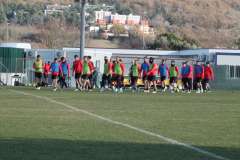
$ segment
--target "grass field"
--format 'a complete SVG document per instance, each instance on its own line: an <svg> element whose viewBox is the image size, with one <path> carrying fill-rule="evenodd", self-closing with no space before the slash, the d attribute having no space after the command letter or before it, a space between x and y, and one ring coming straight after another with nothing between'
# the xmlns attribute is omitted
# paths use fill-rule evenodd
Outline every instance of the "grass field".
<svg viewBox="0 0 240 160"><path fill-rule="evenodd" d="M94 92L88 93L84 93L69 91L52 93L52 91L46 89L39 91L29 88L14 88L17 92L9 88L0 88L0 160L217 160L217 156L212 156L208 154L209 153L231 160L240 160L240 91L235 92L221 91L200 95L193 94L191 95L173 95L133 94L127 93L120 95L109 93L102 94ZM184 146L180 144L171 144L166 137L207 152L206 154ZM158 137L154 135L160 135L165 137Z"/></svg>

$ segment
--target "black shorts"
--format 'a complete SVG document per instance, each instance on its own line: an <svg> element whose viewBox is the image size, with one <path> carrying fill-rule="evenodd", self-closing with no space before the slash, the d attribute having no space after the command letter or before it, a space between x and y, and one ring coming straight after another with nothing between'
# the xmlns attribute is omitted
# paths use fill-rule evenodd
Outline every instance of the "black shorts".
<svg viewBox="0 0 240 160"><path fill-rule="evenodd" d="M102 76L102 80L112 81L111 80L111 75L109 75L103 74Z"/></svg>
<svg viewBox="0 0 240 160"><path fill-rule="evenodd" d="M184 84L188 83L189 78L182 78L182 83Z"/></svg>
<svg viewBox="0 0 240 160"><path fill-rule="evenodd" d="M196 83L201 83L202 82L202 78L199 77L195 79Z"/></svg>
<svg viewBox="0 0 240 160"><path fill-rule="evenodd" d="M87 75L89 80L91 81L93 78L93 74L89 74L91 75Z"/></svg>
<svg viewBox="0 0 240 160"><path fill-rule="evenodd" d="M147 74L146 76L145 74L142 78L142 81L144 81L148 80Z"/></svg>
<svg viewBox="0 0 240 160"><path fill-rule="evenodd" d="M138 77L134 76L131 76L131 81L133 81L137 82L138 81Z"/></svg>
<svg viewBox="0 0 240 160"><path fill-rule="evenodd" d="M123 83L124 80L124 76L122 74L121 76L121 80Z"/></svg>
<svg viewBox="0 0 240 160"><path fill-rule="evenodd" d="M203 81L204 84L209 83L209 79L207 78L206 77Z"/></svg>
<svg viewBox="0 0 240 160"><path fill-rule="evenodd" d="M156 79L157 81L156 76L148 76L148 81L156 81Z"/></svg>
<svg viewBox="0 0 240 160"><path fill-rule="evenodd" d="M108 77L107 77L109 82L111 82L112 78L111 74L110 76L109 74Z"/></svg>
<svg viewBox="0 0 240 160"><path fill-rule="evenodd" d="M161 78L161 82L165 81L166 80L166 76L161 76L160 80Z"/></svg>
<svg viewBox="0 0 240 160"><path fill-rule="evenodd" d="M41 79L42 77L42 73L40 72L35 72L35 78L37 78Z"/></svg>
<svg viewBox="0 0 240 160"><path fill-rule="evenodd" d="M170 84L175 83L177 83L177 77L170 77Z"/></svg>
<svg viewBox="0 0 240 160"><path fill-rule="evenodd" d="M112 82L117 81L117 76L115 75L111 77L111 80Z"/></svg>
<svg viewBox="0 0 240 160"><path fill-rule="evenodd" d="M52 80L58 79L59 76L57 75L52 75Z"/></svg>
<svg viewBox="0 0 240 160"><path fill-rule="evenodd" d="M48 74L46 73L44 73L44 77L45 79L48 78Z"/></svg>
<svg viewBox="0 0 240 160"><path fill-rule="evenodd" d="M81 78L81 73L75 73L75 79L77 79Z"/></svg>
<svg viewBox="0 0 240 160"><path fill-rule="evenodd" d="M91 75L83 74L82 77L83 80L89 80L90 76Z"/></svg>
<svg viewBox="0 0 240 160"><path fill-rule="evenodd" d="M121 82L122 84L123 80L122 81L123 76L121 75L116 75L115 79L117 82Z"/></svg>

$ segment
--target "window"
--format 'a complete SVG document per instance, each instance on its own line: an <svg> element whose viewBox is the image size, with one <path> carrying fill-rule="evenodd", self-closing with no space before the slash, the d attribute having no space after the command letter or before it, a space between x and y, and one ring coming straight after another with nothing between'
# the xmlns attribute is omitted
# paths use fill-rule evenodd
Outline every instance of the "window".
<svg viewBox="0 0 240 160"><path fill-rule="evenodd" d="M230 79L240 79L240 66L229 66L229 73Z"/></svg>
<svg viewBox="0 0 240 160"><path fill-rule="evenodd" d="M230 70L229 68L230 72L230 78L234 78L235 76L234 77L235 73L235 69L234 66L230 66Z"/></svg>
<svg viewBox="0 0 240 160"><path fill-rule="evenodd" d="M240 66L236 66L236 77L239 78L240 78Z"/></svg>

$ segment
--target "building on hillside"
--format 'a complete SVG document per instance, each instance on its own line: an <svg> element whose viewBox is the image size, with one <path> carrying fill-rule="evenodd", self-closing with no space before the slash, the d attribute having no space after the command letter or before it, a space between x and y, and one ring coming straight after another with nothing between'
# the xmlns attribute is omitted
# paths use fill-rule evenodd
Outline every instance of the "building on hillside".
<svg viewBox="0 0 240 160"><path fill-rule="evenodd" d="M95 20L96 24L100 25L113 24L130 25L128 26L136 25L140 25L141 23L141 16L137 15L129 14L130 15L113 14L109 11L99 10L101 11L95 11Z"/></svg>
<svg viewBox="0 0 240 160"><path fill-rule="evenodd" d="M107 40L107 39L112 38L116 35L109 30L103 30L103 32L101 32L100 37Z"/></svg>
<svg viewBox="0 0 240 160"><path fill-rule="evenodd" d="M147 20L142 20L141 19L139 28L140 32L141 32L145 34L154 34L154 28L150 26L149 21Z"/></svg>
<svg viewBox="0 0 240 160"><path fill-rule="evenodd" d="M126 31L129 31L132 27L136 26L139 28L140 32L142 32L145 34L154 34L154 28L149 25L149 21L147 19L143 19L141 16L137 15L130 14L128 15L113 14L109 11L105 11L101 10L102 11L95 11L95 23L100 26L105 26L101 28L104 29L111 30L112 26L115 25L122 25L125 27Z"/></svg>
<svg viewBox="0 0 240 160"><path fill-rule="evenodd" d="M103 10L99 11L95 11L95 16L96 24L101 25L105 25L110 23L111 21L111 15L112 13L108 11L104 11Z"/></svg>
<svg viewBox="0 0 240 160"><path fill-rule="evenodd" d="M131 14L127 16L126 26L127 25L131 26L134 25L139 25L141 20L141 16L137 15L133 15Z"/></svg>
<svg viewBox="0 0 240 160"><path fill-rule="evenodd" d="M100 31L100 27L98 26L90 26L89 29L90 32L98 33Z"/></svg>
<svg viewBox="0 0 240 160"><path fill-rule="evenodd" d="M114 24L125 25L127 20L127 15L123 15L116 14L112 15L111 16L111 23Z"/></svg>

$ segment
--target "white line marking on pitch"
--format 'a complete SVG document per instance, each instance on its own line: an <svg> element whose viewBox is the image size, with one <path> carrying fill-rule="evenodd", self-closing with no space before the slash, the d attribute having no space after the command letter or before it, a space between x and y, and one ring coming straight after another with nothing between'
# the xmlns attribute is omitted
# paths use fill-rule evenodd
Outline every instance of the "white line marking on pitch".
<svg viewBox="0 0 240 160"><path fill-rule="evenodd" d="M221 160L230 160L230 159L216 154L205 150L191 145L189 144L183 143L178 141L164 136L160 134L154 133L141 128L136 127L126 123L124 123L117 121L101 116L76 107L66 104L65 103L56 101L47 97L40 96L24 92L21 91L11 90L10 91L27 96L35 97L36 98L45 100L49 102L63 106L69 109L73 110L77 112L80 112L85 114L107 122L113 124L125 127L153 137L156 137L169 143L184 147L197 152L208 156L214 158Z"/></svg>

